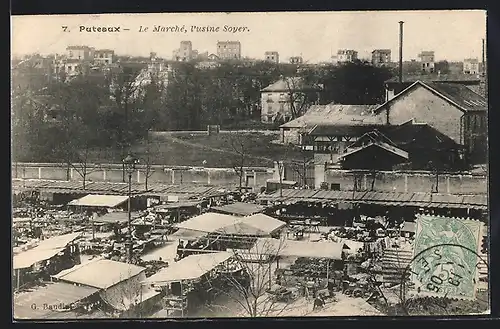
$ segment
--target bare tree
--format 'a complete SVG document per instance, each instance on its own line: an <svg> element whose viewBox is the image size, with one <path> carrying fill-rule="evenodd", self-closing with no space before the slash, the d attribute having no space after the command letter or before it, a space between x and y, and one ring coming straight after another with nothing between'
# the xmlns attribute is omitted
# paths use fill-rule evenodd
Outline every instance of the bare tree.
<svg viewBox="0 0 500 329"><path fill-rule="evenodd" d="M287 91L287 96L285 101L289 108L291 117L292 120L299 117L305 113L309 106L318 101L318 86L314 86L309 80L304 77L295 77L291 78L285 78L283 79L285 83Z"/></svg>
<svg viewBox="0 0 500 329"><path fill-rule="evenodd" d="M232 305L237 305L239 310L239 316L252 317L278 316L291 307L291 299L287 301L280 300L270 292L275 282L274 277L276 269L274 260L278 257L285 246L286 242L285 238L279 239L265 238L267 239L258 239L254 246L248 250L233 250L233 259L237 268L241 269L241 274L236 274L228 272L223 272L221 279L228 283L229 288L224 289L215 284L213 286L216 291L227 298ZM208 305L209 309L226 308L228 306L214 304Z"/></svg>
<svg viewBox="0 0 500 329"><path fill-rule="evenodd" d="M233 160L233 168L238 176L239 180L239 191L241 192L243 186L243 182L245 173L244 169L249 159L250 155L249 148L250 150L250 145L249 140L242 135L237 133L230 133L229 140L232 151L236 154Z"/></svg>
<svg viewBox="0 0 500 329"><path fill-rule="evenodd" d="M85 191L89 175L93 173L102 169L101 164L91 163L89 161L90 147L87 142L83 150L79 151L75 151L73 154L74 158L68 158L68 162L69 166L75 170L79 175L82 179L82 187Z"/></svg>
<svg viewBox="0 0 500 329"><path fill-rule="evenodd" d="M121 154L121 158L125 158L126 149L129 148L132 140L131 131L131 115L133 104L140 94L139 92L143 85L141 80L145 78L140 74L141 70L136 68L126 67L121 67L119 71L111 75L110 80L111 80L110 87L111 99L114 101L117 111L123 119L123 122L117 123L118 131L118 139L120 144ZM123 166L122 175L122 180L125 181L125 169Z"/></svg>

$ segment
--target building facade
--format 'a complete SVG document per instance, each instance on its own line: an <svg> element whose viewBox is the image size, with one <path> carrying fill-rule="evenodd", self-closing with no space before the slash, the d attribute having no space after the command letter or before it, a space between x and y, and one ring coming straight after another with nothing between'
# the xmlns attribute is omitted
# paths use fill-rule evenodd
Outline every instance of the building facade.
<svg viewBox="0 0 500 329"><path fill-rule="evenodd" d="M313 99L319 99L319 88L308 86L299 78L283 78L261 90L261 122L275 122L278 118L286 122L297 116L298 112L305 112L308 108L309 101Z"/></svg>
<svg viewBox="0 0 500 329"><path fill-rule="evenodd" d="M241 43L238 41L218 41L217 44L217 57L223 60L237 60L241 59Z"/></svg>
<svg viewBox="0 0 500 329"><path fill-rule="evenodd" d="M422 72L434 73L435 69L435 52L433 51L423 51L417 56L420 58L421 68Z"/></svg>
<svg viewBox="0 0 500 329"><path fill-rule="evenodd" d="M372 65L377 66L382 66L391 63L391 50L389 49L377 49L372 51Z"/></svg>
<svg viewBox="0 0 500 329"><path fill-rule="evenodd" d="M114 50L108 49L100 49L94 51L94 62L105 64L113 64Z"/></svg>
<svg viewBox="0 0 500 329"><path fill-rule="evenodd" d="M303 58L300 56L291 56L289 60L290 64L303 64Z"/></svg>
<svg viewBox="0 0 500 329"><path fill-rule="evenodd" d="M426 83L418 81L379 107L375 113L384 117L386 124L398 125L413 119L416 123L426 123L433 128L452 139L456 143L464 147L465 152L470 158L472 162L484 163L487 150L487 117L488 105L486 99L462 84L440 83Z"/></svg>
<svg viewBox="0 0 500 329"><path fill-rule="evenodd" d="M476 58L470 58L464 60L463 71L463 73L467 74L471 74L475 75L480 74L480 63L478 59Z"/></svg>
<svg viewBox="0 0 500 329"><path fill-rule="evenodd" d="M66 48L67 54L67 58L72 60L89 61L93 60L94 58L94 53L95 49L87 46L69 46Z"/></svg>
<svg viewBox="0 0 500 329"><path fill-rule="evenodd" d="M336 60L338 64L339 63L352 62L358 59L358 52L354 50L346 49L341 49L337 51L337 56Z"/></svg>
<svg viewBox="0 0 500 329"><path fill-rule="evenodd" d="M276 51L266 51L265 54L265 60L269 62L272 62L278 64L279 62L279 53Z"/></svg>
<svg viewBox="0 0 500 329"><path fill-rule="evenodd" d="M173 51L173 60L178 61L189 61L193 59L193 53L192 42L190 41L181 41L180 43L180 47L177 49Z"/></svg>

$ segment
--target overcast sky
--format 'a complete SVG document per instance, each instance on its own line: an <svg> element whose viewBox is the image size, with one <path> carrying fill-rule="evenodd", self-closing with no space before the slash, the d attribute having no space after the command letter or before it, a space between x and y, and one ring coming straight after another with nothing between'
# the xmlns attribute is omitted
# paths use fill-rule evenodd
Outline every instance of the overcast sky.
<svg viewBox="0 0 500 329"><path fill-rule="evenodd" d="M118 55L135 55L148 56L151 51L157 52L158 56L170 59L173 50L179 47L180 40L191 40L194 48L202 52L216 53L216 41L221 40L237 40L242 43L242 56L263 58L265 51L274 50L279 52L281 61L287 61L289 57L302 55L305 61L314 62L329 60L338 49L353 49L358 51L360 57L368 57L373 49L384 48L391 49L394 62L398 59L399 26L398 21L404 21L404 39L403 56L405 60L416 59L421 50L435 50L436 60L461 60L471 57L481 58L482 39L486 37L486 11L470 11L343 12L302 12L262 13L146 14L19 16L12 16L12 54L23 55L37 52L41 54L57 53L62 54L68 45L86 45L98 48L114 49ZM246 26L249 31L234 34L225 32L213 33L191 33L189 29L193 26L219 26L222 31L224 26ZM121 27L121 33L79 33L80 25L91 27L106 26ZM151 32L154 26L185 26L188 32ZM149 27L149 31L140 33L140 25ZM68 26L70 32L63 32L62 26Z"/></svg>

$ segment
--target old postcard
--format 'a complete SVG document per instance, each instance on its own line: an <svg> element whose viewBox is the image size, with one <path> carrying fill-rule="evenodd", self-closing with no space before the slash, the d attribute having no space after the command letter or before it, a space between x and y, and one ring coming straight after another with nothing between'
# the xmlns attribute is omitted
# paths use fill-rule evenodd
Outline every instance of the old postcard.
<svg viewBox="0 0 500 329"><path fill-rule="evenodd" d="M12 16L11 80L12 84L12 284L14 320L60 320L107 318L150 319L232 317L379 316L435 315L448 316L490 313L488 254L486 12L480 11L201 13Z"/></svg>

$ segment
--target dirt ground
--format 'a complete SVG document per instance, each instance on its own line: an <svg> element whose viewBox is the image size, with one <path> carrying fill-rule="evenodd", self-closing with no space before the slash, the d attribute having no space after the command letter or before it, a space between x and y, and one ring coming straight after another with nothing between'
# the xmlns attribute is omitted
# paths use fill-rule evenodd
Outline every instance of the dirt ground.
<svg viewBox="0 0 500 329"><path fill-rule="evenodd" d="M296 317L319 316L381 316L385 315L369 304L363 298L354 298L341 294L337 294L335 302L327 302L324 307L313 311L313 300L302 297L290 303L277 303L261 311L259 316L266 317ZM190 314L186 317L195 317L199 318L212 317L249 317L249 314L235 301L224 296L219 298L214 304L218 306L205 307L201 308L198 312ZM165 310L161 310L152 316L154 318L167 318L167 314Z"/></svg>

